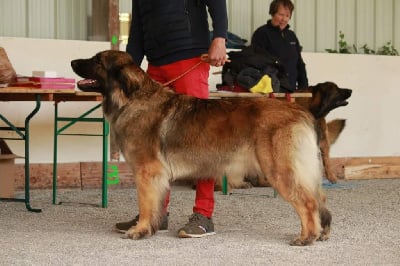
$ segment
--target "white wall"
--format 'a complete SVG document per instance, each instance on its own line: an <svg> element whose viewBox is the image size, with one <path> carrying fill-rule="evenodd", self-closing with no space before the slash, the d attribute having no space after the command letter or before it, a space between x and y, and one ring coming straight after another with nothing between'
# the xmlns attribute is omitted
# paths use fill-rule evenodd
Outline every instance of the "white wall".
<svg viewBox="0 0 400 266"><path fill-rule="evenodd" d="M327 49L338 49L339 31L345 33L345 39L349 45L355 44L358 49L366 44L371 48L376 50L391 41L395 48L400 49L400 0L293 0L295 8L290 24L295 31L305 51L310 52L323 52ZM91 38L92 20L92 10L94 5L100 2L91 0L7 0L1 0L0 5L0 36L43 38L87 40ZM268 11L271 0L227 0L229 30L245 39L250 40L253 32L270 18ZM132 13L132 0L119 0L119 11L123 13Z"/></svg>
<svg viewBox="0 0 400 266"><path fill-rule="evenodd" d="M347 119L347 126L338 141L332 148L331 153L332 157L355 157L400 156L400 145L397 135L400 130L400 125L397 121L400 79L397 73L400 68L400 57L331 54L323 53L303 53L307 67L310 84L327 81L333 81L340 86L354 89L349 105L335 110L329 115L327 119L342 118ZM0 46L5 48L10 59L17 73L23 75L31 75L32 70L56 70L60 76L79 78L70 69L70 60L78 58L89 57L99 51L109 49L109 43L99 42L11 38L0 37ZM31 163L52 162L53 154L53 129L54 109L52 103L43 103L42 108L32 121L31 127ZM61 136L59 140L59 162L96 161L101 161L101 137L77 137ZM33 102L0 102L0 113L5 114L12 120L22 124L26 114L33 108ZM79 114L97 103L60 103L60 115L68 115ZM17 154L22 155L24 150L21 141L9 141L10 145ZM91 128L100 132L100 127L90 124L77 127L86 132ZM219 75L210 75L210 88L221 81ZM211 72L218 70L212 67Z"/></svg>
<svg viewBox="0 0 400 266"><path fill-rule="evenodd" d="M304 58L307 68L310 84L326 81L333 81L342 87L347 87L353 89L353 93L349 101L349 106L338 108L328 115L328 119L339 118L347 118L346 128L336 144L332 146L331 155L335 157L400 156L400 142L398 136L400 129L398 121L400 89L400 78L399 74L400 64L400 57L384 56L305 53Z"/></svg>

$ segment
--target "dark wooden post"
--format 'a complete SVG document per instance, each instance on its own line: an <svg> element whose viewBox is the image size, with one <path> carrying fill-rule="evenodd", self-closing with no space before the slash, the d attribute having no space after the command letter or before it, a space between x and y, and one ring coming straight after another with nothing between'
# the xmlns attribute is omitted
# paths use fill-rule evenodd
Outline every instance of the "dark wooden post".
<svg viewBox="0 0 400 266"><path fill-rule="evenodd" d="M108 7L109 11L108 16L108 20L109 38L112 50L119 50L120 38L119 39L120 32L119 9L119 0L109 0L109 5ZM117 146L112 128L110 126L110 156L111 160L115 160L119 161L120 157L120 152Z"/></svg>
<svg viewBox="0 0 400 266"><path fill-rule="evenodd" d="M111 49L114 50L119 50L119 42L120 44L119 37L120 33L119 8L119 0L109 0L109 14L108 21L109 35L109 39L111 42Z"/></svg>
<svg viewBox="0 0 400 266"><path fill-rule="evenodd" d="M98 41L108 41L109 39L108 22L107 18L109 13L109 8L108 1L110 0L92 0L92 8L91 29L92 31L89 40Z"/></svg>

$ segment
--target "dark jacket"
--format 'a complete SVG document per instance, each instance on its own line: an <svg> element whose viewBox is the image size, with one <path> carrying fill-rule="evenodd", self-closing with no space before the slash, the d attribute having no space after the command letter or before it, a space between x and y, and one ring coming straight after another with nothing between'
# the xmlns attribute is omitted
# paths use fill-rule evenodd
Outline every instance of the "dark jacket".
<svg viewBox="0 0 400 266"><path fill-rule="evenodd" d="M254 47L261 48L275 56L278 57L286 69L293 90L297 88L301 89L308 87L308 82L305 64L301 56L301 47L297 37L293 31L289 29L289 25L281 31L280 28L272 25L271 20L268 20L267 24L260 27L253 33L251 44Z"/></svg>
<svg viewBox="0 0 400 266"><path fill-rule="evenodd" d="M148 61L153 65L158 66L167 64L186 59L195 57L207 52L210 44L209 30L207 10L208 9L213 22L213 37L221 37L226 38L227 30L227 23L226 0L133 0L132 9L132 20L128 42L126 50L133 58L136 63L140 65L145 55Z"/></svg>
<svg viewBox="0 0 400 266"><path fill-rule="evenodd" d="M274 92L293 92L293 90L287 75L286 69L282 64L279 59L263 49L257 47L249 46L239 51L231 51L228 53L230 61L224 64L222 71L222 86L226 86L233 87L237 84L244 89L249 89L253 86L266 74L272 79L272 85ZM247 79L247 82L242 82Z"/></svg>

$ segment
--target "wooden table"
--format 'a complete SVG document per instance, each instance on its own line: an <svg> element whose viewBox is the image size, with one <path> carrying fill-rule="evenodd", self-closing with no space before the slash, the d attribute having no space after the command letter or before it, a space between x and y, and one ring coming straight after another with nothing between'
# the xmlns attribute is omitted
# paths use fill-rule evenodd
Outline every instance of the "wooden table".
<svg viewBox="0 0 400 266"><path fill-rule="evenodd" d="M246 98L261 97L278 98L285 99L291 102L294 102L296 98L308 98L312 97L312 93L295 92L293 93L274 93L264 94L248 92L241 92L219 91L211 91L209 97L212 98Z"/></svg>
<svg viewBox="0 0 400 266"><path fill-rule="evenodd" d="M55 103L54 134L53 180L53 204L56 204L57 178L57 140L59 135L63 135L62 132L66 129L78 122L101 122L103 125L103 133L99 136L103 136L103 180L102 207L107 207L107 160L108 138L109 131L108 124L104 118L88 118L87 116L102 105L98 104L87 112L78 117L58 117L58 105L60 102L83 101L91 101L98 102L102 100L101 94L76 91L72 89L43 89L31 88L9 87L6 88L0 88L0 101L34 101L36 104L32 111L26 117L24 127L19 127L15 125L2 114L0 112L0 119L7 125L4 127L0 127L0 131L13 131L17 133L18 137L11 138L4 138L6 139L23 140L25 145L25 195L24 199L2 199L0 200L25 202L26 207L29 211L36 212L41 212L41 209L32 208L30 204L30 174L29 170L30 156L29 144L30 132L29 128L31 119L36 115L40 108L42 101L51 101ZM58 129L58 121L68 122L68 124Z"/></svg>

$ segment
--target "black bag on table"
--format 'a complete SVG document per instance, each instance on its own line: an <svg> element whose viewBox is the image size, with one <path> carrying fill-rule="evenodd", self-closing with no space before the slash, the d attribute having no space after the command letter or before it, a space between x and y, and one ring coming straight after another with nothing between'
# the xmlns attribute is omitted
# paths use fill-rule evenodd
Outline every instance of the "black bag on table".
<svg viewBox="0 0 400 266"><path fill-rule="evenodd" d="M285 68L276 57L273 56L263 50L248 46L239 51L232 51L228 53L230 61L225 63L222 72L222 83L220 87L226 86L231 87L239 85L245 89L249 89L259 81L263 75L268 75L271 79L274 92L293 92L290 88L289 80Z"/></svg>

